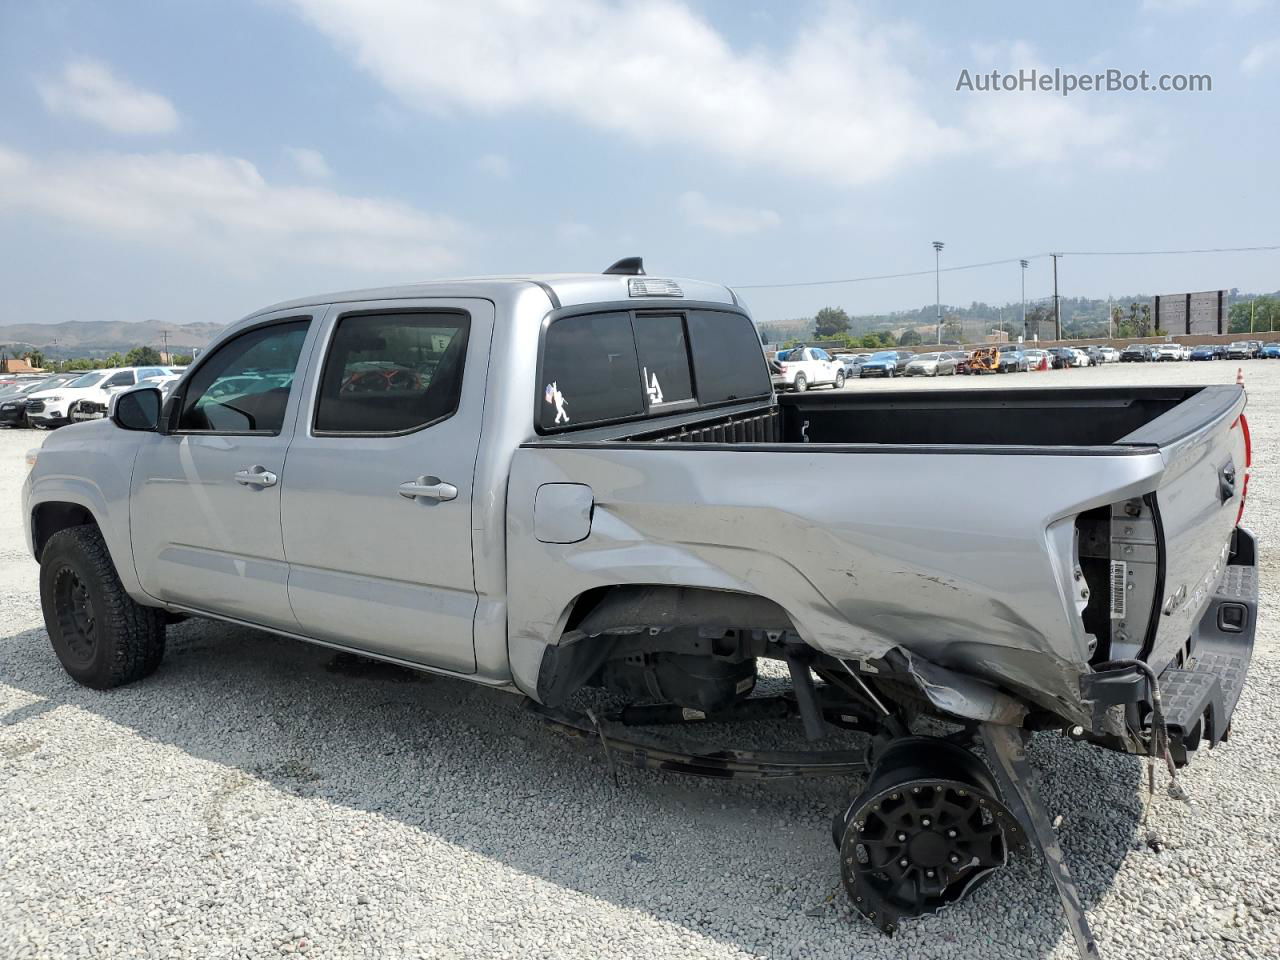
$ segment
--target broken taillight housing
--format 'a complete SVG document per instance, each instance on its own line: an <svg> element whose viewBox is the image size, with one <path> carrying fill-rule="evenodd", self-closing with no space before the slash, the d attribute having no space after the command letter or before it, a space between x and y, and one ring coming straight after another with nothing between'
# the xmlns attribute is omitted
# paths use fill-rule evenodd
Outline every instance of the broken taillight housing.
<svg viewBox="0 0 1280 960"><path fill-rule="evenodd" d="M1236 521L1236 527L1240 524L1243 514L1247 497L1250 472L1252 460L1252 449L1251 436L1245 415L1242 412L1237 422L1241 428L1245 447L1245 467L1244 476L1241 488L1240 503Z"/></svg>

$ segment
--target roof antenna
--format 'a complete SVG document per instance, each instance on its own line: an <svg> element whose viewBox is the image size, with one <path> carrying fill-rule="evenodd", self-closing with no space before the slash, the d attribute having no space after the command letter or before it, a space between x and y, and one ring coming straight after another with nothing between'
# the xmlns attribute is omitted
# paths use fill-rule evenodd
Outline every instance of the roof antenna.
<svg viewBox="0 0 1280 960"><path fill-rule="evenodd" d="M645 275L642 257L635 256L620 259L606 269L603 273L607 275L638 276Z"/></svg>

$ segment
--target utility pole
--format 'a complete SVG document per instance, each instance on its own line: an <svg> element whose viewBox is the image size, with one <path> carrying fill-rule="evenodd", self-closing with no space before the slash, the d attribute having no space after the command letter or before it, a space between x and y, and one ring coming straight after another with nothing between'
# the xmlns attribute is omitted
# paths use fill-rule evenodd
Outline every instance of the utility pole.
<svg viewBox="0 0 1280 960"><path fill-rule="evenodd" d="M1114 339L1113 319L1112 300L1111 295L1108 295L1107 312L1108 332L1108 339Z"/></svg>
<svg viewBox="0 0 1280 960"><path fill-rule="evenodd" d="M932 244L935 251L935 280L937 339L937 344L941 346L942 340L942 321L940 305L940 254L944 246L943 242L934 240Z"/></svg>
<svg viewBox="0 0 1280 960"><path fill-rule="evenodd" d="M1062 337L1060 299L1058 291L1058 260L1062 255L1059 253L1053 253L1053 269L1054 295L1054 308L1055 340L1060 341Z"/></svg>
<svg viewBox="0 0 1280 960"><path fill-rule="evenodd" d="M166 329L161 331L163 346L163 361L166 365L171 362L168 346L169 331Z"/></svg>
<svg viewBox="0 0 1280 960"><path fill-rule="evenodd" d="M1025 285L1025 274L1030 262L1025 259L1020 259L1021 271L1021 308L1022 336L1024 340L1027 332L1026 325L1026 308Z"/></svg>

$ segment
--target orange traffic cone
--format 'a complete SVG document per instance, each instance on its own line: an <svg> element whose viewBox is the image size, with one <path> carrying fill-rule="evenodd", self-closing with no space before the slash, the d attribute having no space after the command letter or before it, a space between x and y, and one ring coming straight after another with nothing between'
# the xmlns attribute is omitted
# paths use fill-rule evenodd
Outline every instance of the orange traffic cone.
<svg viewBox="0 0 1280 960"><path fill-rule="evenodd" d="M1243 385L1244 383L1243 371L1242 367L1238 367L1236 382L1237 385Z"/></svg>

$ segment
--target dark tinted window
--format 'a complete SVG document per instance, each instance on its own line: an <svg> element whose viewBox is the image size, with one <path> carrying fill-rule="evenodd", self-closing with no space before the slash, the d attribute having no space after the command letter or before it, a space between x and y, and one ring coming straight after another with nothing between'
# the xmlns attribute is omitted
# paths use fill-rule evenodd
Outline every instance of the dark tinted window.
<svg viewBox="0 0 1280 960"><path fill-rule="evenodd" d="M650 409L675 402L691 400L693 396L693 387L689 364L689 352L682 315L654 315L641 313L635 317L634 330L637 352Z"/></svg>
<svg viewBox="0 0 1280 960"><path fill-rule="evenodd" d="M303 320L265 326L239 336L218 348L193 375L185 392L178 424L178 430L238 433L279 433L283 425L284 414L309 321Z"/></svg>
<svg viewBox="0 0 1280 960"><path fill-rule="evenodd" d="M551 323L545 334L542 371L540 426L550 428L636 416L644 412L644 395L629 314L620 312L563 317Z"/></svg>
<svg viewBox="0 0 1280 960"><path fill-rule="evenodd" d="M106 380L104 387L131 386L135 383L133 371L123 371L113 375Z"/></svg>
<svg viewBox="0 0 1280 960"><path fill-rule="evenodd" d="M687 316L688 333L692 348L699 402L705 404L768 395L771 390L770 376L756 329L749 319L739 314L710 311L692 311Z"/></svg>
<svg viewBox="0 0 1280 960"><path fill-rule="evenodd" d="M409 431L446 418L456 412L461 393L470 319L464 312L434 312L343 316L339 321L325 362L315 420L315 431L335 433L392 433Z"/></svg>

